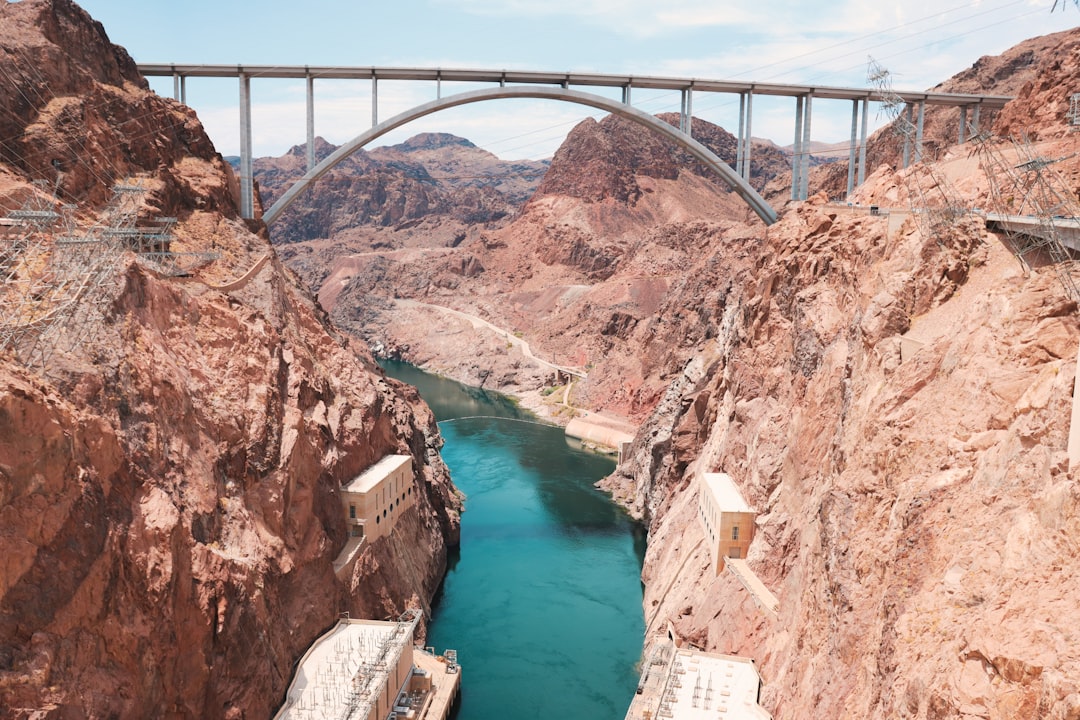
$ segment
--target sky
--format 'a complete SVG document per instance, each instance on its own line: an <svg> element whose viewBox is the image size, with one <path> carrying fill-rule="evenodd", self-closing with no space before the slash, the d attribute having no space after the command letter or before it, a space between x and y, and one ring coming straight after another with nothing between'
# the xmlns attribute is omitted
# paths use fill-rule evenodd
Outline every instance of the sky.
<svg viewBox="0 0 1080 720"><path fill-rule="evenodd" d="M1080 11L1071 2L1052 13L1053 0L775 0L771 3L737 0L280 0L77 0L138 63L273 64L503 69L590 72L864 87L868 55L889 69L895 90L924 90L971 66L980 56L998 54L1025 39L1080 26ZM566 102L513 99L474 104L430 115L379 139L376 144L394 144L420 132L447 132L462 136L506 160L550 158L575 123L602 113ZM256 79L252 81L253 144L255 156L280 155L306 139L304 80ZM315 81L315 133L339 145L367 130L371 125L370 81ZM228 156L240 152L237 79L191 79L187 81L187 103L195 109L219 151ZM754 101L753 134L787 146L794 139L794 99L758 97ZM435 83L379 81L377 98L380 121L436 97ZM813 105L813 140L838 143L850 137L851 103L818 99ZM738 125L738 96L697 92L693 99L694 114L736 132ZM651 113L679 112L679 92L633 90L634 106ZM172 96L172 78L150 81L157 93ZM442 96L482 86L443 83ZM885 122L871 104L870 126Z"/></svg>

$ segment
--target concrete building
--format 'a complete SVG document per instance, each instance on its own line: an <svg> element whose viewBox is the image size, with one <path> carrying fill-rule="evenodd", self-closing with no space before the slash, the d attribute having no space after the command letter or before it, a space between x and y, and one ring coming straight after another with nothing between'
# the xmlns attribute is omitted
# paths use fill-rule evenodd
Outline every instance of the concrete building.
<svg viewBox="0 0 1080 720"><path fill-rule="evenodd" d="M344 510L352 538L364 538L370 542L389 534L403 512L414 504L414 479L412 467L412 457L408 455L389 455L370 467L342 488L341 495Z"/></svg>
<svg viewBox="0 0 1080 720"><path fill-rule="evenodd" d="M665 641L654 646L643 669L638 687L625 718L629 720L744 720L771 720L771 715L759 705L761 681L753 661L747 658L675 648Z"/></svg>
<svg viewBox="0 0 1080 720"><path fill-rule="evenodd" d="M422 613L414 610L397 622L341 619L332 629L316 640L301 659L289 687L284 704L274 716L274 720L441 720L447 717L459 687L460 675L455 652L452 660L414 655L413 635Z"/></svg>
<svg viewBox="0 0 1080 720"><path fill-rule="evenodd" d="M723 571L728 558L738 559L745 558L754 536L756 513L745 501L731 477L724 473L704 473L699 484L699 516L710 548L714 572L718 575Z"/></svg>

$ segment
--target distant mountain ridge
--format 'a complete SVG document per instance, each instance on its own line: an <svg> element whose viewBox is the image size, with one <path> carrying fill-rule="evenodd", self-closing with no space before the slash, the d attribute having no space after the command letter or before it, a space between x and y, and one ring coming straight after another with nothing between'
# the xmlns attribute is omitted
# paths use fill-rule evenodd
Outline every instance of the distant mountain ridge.
<svg viewBox="0 0 1080 720"><path fill-rule="evenodd" d="M533 192L547 168L547 161L504 161L466 139L446 133L423 133L397 145L357 151L321 178L313 190L295 202L270 229L273 241L280 244L336 237L347 230L355 238L357 228L367 228L376 237L371 244L380 247L408 246L414 230L423 225L423 231L450 241L464 233L468 226L497 222L513 214ZM306 172L306 145L297 145L278 158L261 158L254 160L254 173L265 206L270 205ZM315 140L315 158L323 159L339 148L320 137Z"/></svg>

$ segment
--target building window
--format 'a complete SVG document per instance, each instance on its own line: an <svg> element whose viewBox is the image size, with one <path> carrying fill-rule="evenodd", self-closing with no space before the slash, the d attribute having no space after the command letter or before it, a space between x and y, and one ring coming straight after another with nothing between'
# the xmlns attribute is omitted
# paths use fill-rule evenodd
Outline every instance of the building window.
<svg viewBox="0 0 1080 720"><path fill-rule="evenodd" d="M356 517L356 507L354 504L350 504L349 509L349 518L351 519L355 519Z"/></svg>
<svg viewBox="0 0 1080 720"><path fill-rule="evenodd" d="M739 540L739 527L735 525L732 529L732 540L736 541Z"/></svg>
<svg viewBox="0 0 1080 720"><path fill-rule="evenodd" d="M387 510L385 508L382 513L382 517L385 518L387 514Z"/></svg>
<svg viewBox="0 0 1080 720"><path fill-rule="evenodd" d="M378 524L381 522L381 518L380 516L376 516L376 524Z"/></svg>

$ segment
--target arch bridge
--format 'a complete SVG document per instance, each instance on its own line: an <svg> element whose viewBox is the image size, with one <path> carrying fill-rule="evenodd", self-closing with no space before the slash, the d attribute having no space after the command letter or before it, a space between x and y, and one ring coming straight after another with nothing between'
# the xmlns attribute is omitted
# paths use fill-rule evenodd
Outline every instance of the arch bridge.
<svg viewBox="0 0 1080 720"><path fill-rule="evenodd" d="M778 96L795 98L795 122L791 198L804 201L808 193L812 104L815 99L852 101L847 193L864 181L869 103L886 100L877 89L589 73L451 69L314 66L169 64L139 63L138 68L144 76L173 78L174 99L186 103L187 78L237 78L239 87L241 216L254 217L254 187L252 166L251 79L306 79L307 173L263 215L266 222L271 224L304 188L341 161L375 139L411 121L440 110L481 101L512 98L541 98L577 103L617 114L663 135L684 148L721 177L767 225L776 221L776 213L749 184L753 97ZM314 161L314 84L314 80L371 80L371 128L350 141L320 163ZM736 161L734 169L692 137L692 105L695 92L738 94L739 106ZM914 160L921 160L924 113L927 104L960 108L958 142L963 143L968 126L978 131L980 110L997 110L1013 98L1004 96L924 92L894 92L906 105L905 113L915 116ZM378 84L380 80L434 82L437 98L380 123L378 112ZM631 105L633 88L680 91L680 125L676 128ZM442 82L492 83L493 87L442 97ZM621 102L577 88L605 88L621 90ZM905 146L905 164L912 148Z"/></svg>

